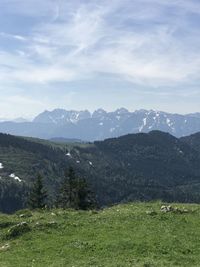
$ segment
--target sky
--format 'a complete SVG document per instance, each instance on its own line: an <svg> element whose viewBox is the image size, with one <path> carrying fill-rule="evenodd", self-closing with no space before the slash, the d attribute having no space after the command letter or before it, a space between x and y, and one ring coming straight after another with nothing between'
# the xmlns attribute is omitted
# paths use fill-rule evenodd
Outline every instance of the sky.
<svg viewBox="0 0 200 267"><path fill-rule="evenodd" d="M153 109L182 114L194 112L200 112L200 0L75 0L0 0L0 118L14 118L18 117L31 118L43 111L58 108L82 110L87 109L92 111L98 108L103 108L109 111L124 107L132 111L139 109Z"/></svg>

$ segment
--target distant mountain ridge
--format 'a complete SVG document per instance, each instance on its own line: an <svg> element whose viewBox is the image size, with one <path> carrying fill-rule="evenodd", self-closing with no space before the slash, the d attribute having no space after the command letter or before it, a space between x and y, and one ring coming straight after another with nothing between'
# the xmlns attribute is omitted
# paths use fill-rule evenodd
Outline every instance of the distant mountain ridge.
<svg viewBox="0 0 200 267"><path fill-rule="evenodd" d="M132 133L149 132L153 130L158 130L167 132L177 137L183 137L200 131L200 113L196 113L183 115L177 114L173 114L161 111L149 110L138 110L131 112L124 108L120 108L112 112L108 112L102 109L98 109L92 113L87 110L78 111L72 110L56 109L52 111L45 111L34 118L32 122L0 122L0 132L7 133L15 135L19 135L35 137L47 139L57 138L78 139L85 141L103 140L107 138L118 137L123 135Z"/></svg>
<svg viewBox="0 0 200 267"><path fill-rule="evenodd" d="M63 109L56 109L52 111L45 111L34 118L33 122L38 123L36 122L43 123L51 123L59 125L64 125L67 123L76 123L81 120L91 118L91 114L88 110L82 111L76 111L72 110L68 111Z"/></svg>

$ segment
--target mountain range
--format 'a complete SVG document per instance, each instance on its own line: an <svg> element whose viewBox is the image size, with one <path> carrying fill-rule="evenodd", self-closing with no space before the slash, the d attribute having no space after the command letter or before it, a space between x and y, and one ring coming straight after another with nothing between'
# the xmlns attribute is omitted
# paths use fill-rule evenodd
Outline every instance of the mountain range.
<svg viewBox="0 0 200 267"><path fill-rule="evenodd" d="M0 132L7 133L15 135L28 136L46 139L58 138L75 139L86 141L103 140L107 138L117 137L131 133L149 132L153 130L158 130L167 132L177 137L186 136L200 131L200 113L196 113L183 115L177 114L173 114L160 111L148 110L138 110L131 112L124 108L120 108L112 112L107 112L101 108L92 113L87 110L81 111L77 111L73 110L69 111L62 109L56 109L52 111L45 111L37 116L30 122L25 121L21 118L16 121L8 121L0 122Z"/></svg>

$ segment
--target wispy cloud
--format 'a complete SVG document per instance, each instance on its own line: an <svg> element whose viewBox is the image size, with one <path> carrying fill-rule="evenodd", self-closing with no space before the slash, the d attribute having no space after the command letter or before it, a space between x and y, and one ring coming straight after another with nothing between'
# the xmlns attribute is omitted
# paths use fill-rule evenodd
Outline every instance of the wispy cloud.
<svg viewBox="0 0 200 267"><path fill-rule="evenodd" d="M13 39L21 41L26 41L26 38L22 36L18 35L14 35L3 32L0 32L0 37L6 38Z"/></svg>
<svg viewBox="0 0 200 267"><path fill-rule="evenodd" d="M200 16L200 3L196 0L162 0L126 0L96 1L75 0L71 1L49 0L28 0L2 0L0 4L0 13L11 18L23 19L23 23L27 22L28 31L24 33L19 26L3 29L0 33L0 77L1 84L11 84L19 86L39 86L58 83L95 79L104 75L110 75L125 82L131 83L135 86L141 87L159 88L163 93L171 87L192 86L200 81L200 56L199 52L200 46Z"/></svg>
<svg viewBox="0 0 200 267"><path fill-rule="evenodd" d="M24 82L48 82L78 79L80 74L81 79L85 76L104 72L119 75L124 79L138 83L150 85L157 85L169 84L182 81L189 82L191 77L199 79L200 57L197 50L193 50L193 40L200 42L197 28L190 30L190 20L187 25L187 15L191 12L198 12L200 7L196 1L191 1L189 5L187 1L162 1L162 4L155 0L149 1L125 1L126 3L119 1L114 1L108 4L95 2L97 4L83 3L75 6L68 12L66 7L52 1L45 0L41 6L38 6L41 14L44 6L48 6L48 12L51 13L54 7L55 14L52 13L53 20L43 22L42 20L31 29L30 36L13 35L9 33L1 33L1 36L28 42L19 50L25 52L18 55L18 69L8 73L11 79L23 81L22 77L24 77ZM23 7L21 11L27 11L28 7L37 7L36 2L19 1L11 1L12 5L20 2ZM24 64L20 65L22 56L24 61L25 55L27 58L27 65L24 69ZM178 8L173 10L173 15L168 8L175 6ZM37 78L40 71L43 78ZM60 9L66 8L60 15ZM17 55L13 55L13 61L15 61ZM27 70L30 75L25 75ZM12 55L11 53L8 58L11 59ZM184 29L181 27L184 22ZM54 71L56 75L52 75ZM185 11L183 14L181 10Z"/></svg>

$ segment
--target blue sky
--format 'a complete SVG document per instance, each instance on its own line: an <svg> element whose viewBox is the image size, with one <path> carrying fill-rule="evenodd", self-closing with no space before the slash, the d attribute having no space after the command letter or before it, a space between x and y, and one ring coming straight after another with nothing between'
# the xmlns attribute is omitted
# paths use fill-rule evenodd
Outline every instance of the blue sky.
<svg viewBox="0 0 200 267"><path fill-rule="evenodd" d="M97 108L101 107L107 110L113 110L123 106L131 110L143 108L161 110L180 113L200 112L200 0L192 0L90 0L0 0L0 100L1 104L0 117L11 118L22 116L29 118L46 109L62 108L69 109L88 109L92 111Z"/></svg>

